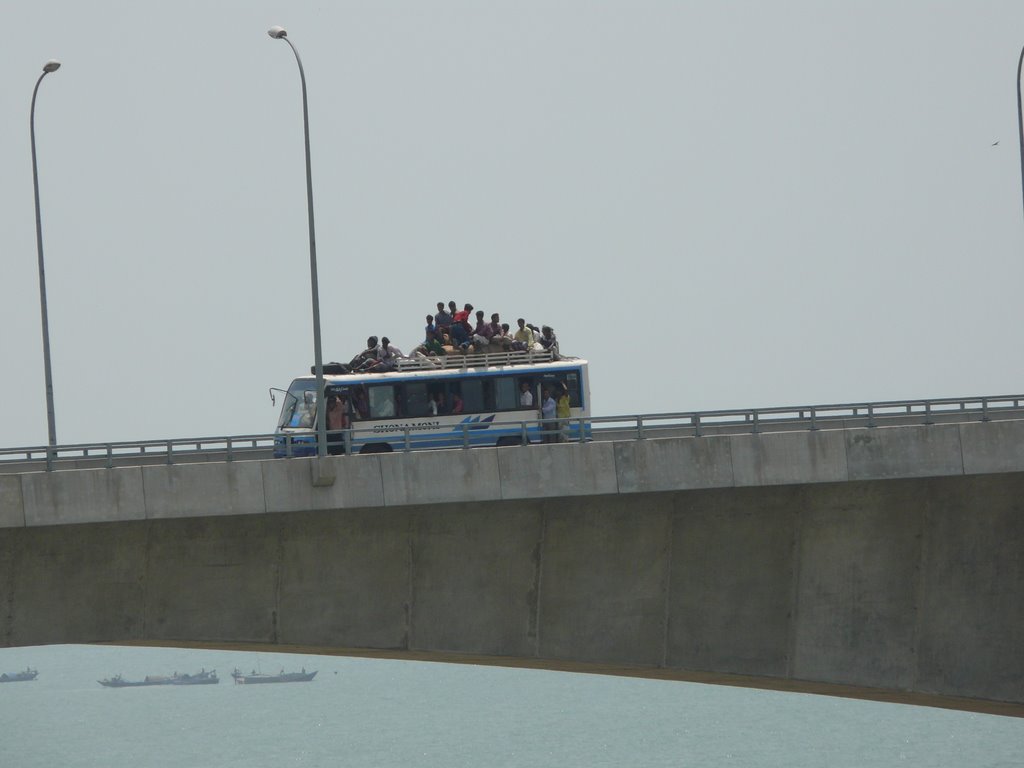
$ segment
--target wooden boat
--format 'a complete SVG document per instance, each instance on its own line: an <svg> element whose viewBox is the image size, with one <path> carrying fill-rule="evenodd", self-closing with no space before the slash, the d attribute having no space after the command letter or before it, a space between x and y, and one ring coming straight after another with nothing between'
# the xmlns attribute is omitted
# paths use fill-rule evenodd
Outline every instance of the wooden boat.
<svg viewBox="0 0 1024 768"><path fill-rule="evenodd" d="M318 671L308 672L303 668L300 672L284 672L284 670L277 674L266 674L254 671L249 674L245 674L236 668L231 674L234 679L236 684L254 684L273 683L306 682L313 680Z"/></svg>
<svg viewBox="0 0 1024 768"><path fill-rule="evenodd" d="M27 667L25 671L14 673L6 673L0 674L0 683L15 682L30 681L35 680L38 674L38 671Z"/></svg>
<svg viewBox="0 0 1024 768"><path fill-rule="evenodd" d="M113 677L98 682L105 687L115 688L166 685L193 685L216 684L220 682L214 669L208 672L204 669L195 674L174 674L170 676L147 676L142 680L136 681L126 680L119 674Z"/></svg>

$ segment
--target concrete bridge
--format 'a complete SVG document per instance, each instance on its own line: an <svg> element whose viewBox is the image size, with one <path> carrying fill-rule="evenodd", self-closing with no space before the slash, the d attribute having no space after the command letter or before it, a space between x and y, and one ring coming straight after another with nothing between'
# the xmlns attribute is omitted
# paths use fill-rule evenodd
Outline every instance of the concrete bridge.
<svg viewBox="0 0 1024 768"><path fill-rule="evenodd" d="M658 672L722 673L1024 703L1024 420L1007 420L885 427L703 436L330 458L318 468L315 459L261 460L0 474L0 645L130 642L258 643L292 647L452 652L535 662L589 662ZM336 474L334 485L315 485L310 479Z"/></svg>

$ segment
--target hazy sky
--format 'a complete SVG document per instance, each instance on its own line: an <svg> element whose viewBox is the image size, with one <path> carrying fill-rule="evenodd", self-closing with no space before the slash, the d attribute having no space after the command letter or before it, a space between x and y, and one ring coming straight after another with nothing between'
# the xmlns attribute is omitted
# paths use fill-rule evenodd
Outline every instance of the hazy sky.
<svg viewBox="0 0 1024 768"><path fill-rule="evenodd" d="M590 359L593 410L597 415L1024 392L1019 295L1024 284L1024 243L1015 77L1024 34L1024 5L1018 2L569 2L371 1L361 2L11 2L5 6L6 37L0 49L0 330L3 447L44 444L47 436L29 130L31 89L48 58L64 63L39 89L36 123L58 441L65 443L269 432L277 419L266 391L308 370L313 358L300 82L292 51L265 30L282 24L302 55L309 88L314 193L325 360L349 360L370 334L387 335L407 351L418 342L425 314L447 299L556 327L564 352Z"/></svg>

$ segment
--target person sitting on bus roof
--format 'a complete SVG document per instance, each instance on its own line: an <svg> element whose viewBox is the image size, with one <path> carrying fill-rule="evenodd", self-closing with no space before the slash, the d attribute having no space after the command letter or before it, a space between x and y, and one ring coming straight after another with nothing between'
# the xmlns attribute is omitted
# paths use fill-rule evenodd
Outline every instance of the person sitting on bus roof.
<svg viewBox="0 0 1024 768"><path fill-rule="evenodd" d="M372 372L385 372L393 370L397 367L397 360L405 357L401 350L390 344L388 337L382 337L377 362L367 369Z"/></svg>
<svg viewBox="0 0 1024 768"><path fill-rule="evenodd" d="M518 318L517 322L518 328L515 332L512 337L514 341L513 348L520 351L533 351L538 348L534 333L531 327L527 324L523 318Z"/></svg>
<svg viewBox="0 0 1024 768"><path fill-rule="evenodd" d="M550 351L553 359L555 360L559 359L559 351L558 342L553 329L545 324L542 328L542 335L539 342L543 349Z"/></svg>
<svg viewBox="0 0 1024 768"><path fill-rule="evenodd" d="M473 310L473 306L467 302L464 309L459 311L454 314L452 323L450 327L453 343L460 347L469 341L472 328L469 323L470 314Z"/></svg>
<svg viewBox="0 0 1024 768"><path fill-rule="evenodd" d="M497 341L504 350L511 350L516 348L515 343L510 331L509 324L507 323L501 323L501 330L500 334L496 334Z"/></svg>
<svg viewBox="0 0 1024 768"><path fill-rule="evenodd" d="M507 350L511 344L512 340L507 334L508 329L508 325L500 323L500 317L499 313L492 313L489 327L492 332L490 340L491 347L497 350Z"/></svg>
<svg viewBox="0 0 1024 768"><path fill-rule="evenodd" d="M476 326L471 340L474 347L478 352L488 347L494 332L490 324L486 323L484 319L484 313L481 309L476 312Z"/></svg>
<svg viewBox="0 0 1024 768"><path fill-rule="evenodd" d="M448 328L452 322L453 314L446 311L444 303L439 301L437 304L437 311L434 316L435 325L439 328Z"/></svg>
<svg viewBox="0 0 1024 768"><path fill-rule="evenodd" d="M354 371L363 370L369 367L379 359L379 352L378 339L375 335L367 338L367 347L353 358L349 365L350 369Z"/></svg>
<svg viewBox="0 0 1024 768"><path fill-rule="evenodd" d="M429 357L442 356L446 354L444 346L438 338L438 333L431 331L427 331L427 337L425 341L414 350L413 354L425 356Z"/></svg>

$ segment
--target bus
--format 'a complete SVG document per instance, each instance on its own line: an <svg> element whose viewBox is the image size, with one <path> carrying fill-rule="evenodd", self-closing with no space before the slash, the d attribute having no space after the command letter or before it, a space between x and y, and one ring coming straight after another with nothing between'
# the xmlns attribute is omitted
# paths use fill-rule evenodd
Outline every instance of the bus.
<svg viewBox="0 0 1024 768"><path fill-rule="evenodd" d="M590 439L587 360L554 356L546 352L510 352L403 358L392 371L377 373L324 374L324 388L328 409L342 409L341 430L337 417L328 420L328 452L332 454L355 453L361 454L423 449L481 446L495 447L547 442L578 441ZM275 436L274 457L316 456L316 415L320 400L317 396L315 375L296 378L285 392ZM556 397L563 385L569 393L570 417L557 420L542 420L541 404L547 390Z"/></svg>

